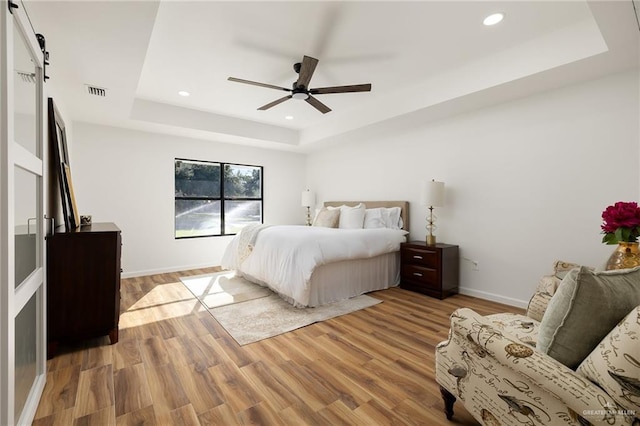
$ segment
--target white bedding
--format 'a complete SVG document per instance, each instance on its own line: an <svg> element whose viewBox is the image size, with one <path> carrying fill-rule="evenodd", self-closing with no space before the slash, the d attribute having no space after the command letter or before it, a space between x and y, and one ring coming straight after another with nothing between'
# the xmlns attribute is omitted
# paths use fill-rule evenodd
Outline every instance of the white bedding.
<svg viewBox="0 0 640 426"><path fill-rule="evenodd" d="M259 229L253 239L251 254L242 260L238 253L247 251L239 243L242 233L236 235L227 248L222 260L222 267L233 270L255 282L268 286L288 299L293 300L296 306L308 306L310 295L310 278L315 268L320 265L347 260L370 258L383 254L398 251L401 243L405 241L406 231L382 228L374 229L342 229L301 226L273 226Z"/></svg>

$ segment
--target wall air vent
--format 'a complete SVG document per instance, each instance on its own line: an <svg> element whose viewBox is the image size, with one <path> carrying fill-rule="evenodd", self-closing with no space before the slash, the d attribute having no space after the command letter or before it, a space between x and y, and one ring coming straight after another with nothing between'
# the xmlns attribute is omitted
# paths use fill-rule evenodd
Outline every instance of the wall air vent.
<svg viewBox="0 0 640 426"><path fill-rule="evenodd" d="M85 84L85 86L89 95L104 97L106 96L106 90L108 89L98 87L96 86Z"/></svg>
<svg viewBox="0 0 640 426"><path fill-rule="evenodd" d="M36 82L36 78L35 73L31 73L19 71L16 71L17 75L21 78L23 82L28 83L34 83Z"/></svg>

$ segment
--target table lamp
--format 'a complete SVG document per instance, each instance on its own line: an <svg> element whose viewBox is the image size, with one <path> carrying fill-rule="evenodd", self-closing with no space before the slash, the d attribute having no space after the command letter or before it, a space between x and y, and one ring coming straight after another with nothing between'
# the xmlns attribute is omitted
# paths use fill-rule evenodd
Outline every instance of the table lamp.
<svg viewBox="0 0 640 426"><path fill-rule="evenodd" d="M442 207L444 204L444 182L439 182L432 179L431 181L427 181L423 193L423 205L427 205L429 210L429 215L427 218L427 224L426 229L428 230L428 234L426 237L426 245L432 246L436 244L436 237L433 233L437 227L435 226L436 217L433 213L434 207Z"/></svg>
<svg viewBox="0 0 640 426"><path fill-rule="evenodd" d="M306 225L311 227L311 218L310 207L315 205L315 194L308 189L302 192L301 197L301 205L307 209L307 221Z"/></svg>

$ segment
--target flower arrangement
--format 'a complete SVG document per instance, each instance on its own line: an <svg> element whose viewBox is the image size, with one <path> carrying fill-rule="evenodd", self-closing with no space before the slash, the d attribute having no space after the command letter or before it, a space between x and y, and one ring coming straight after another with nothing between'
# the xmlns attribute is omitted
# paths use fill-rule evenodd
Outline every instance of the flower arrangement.
<svg viewBox="0 0 640 426"><path fill-rule="evenodd" d="M601 225L603 236L602 242L608 244L616 244L620 242L637 242L640 232L640 208L636 202L616 202L615 204L606 208L602 214L603 224Z"/></svg>

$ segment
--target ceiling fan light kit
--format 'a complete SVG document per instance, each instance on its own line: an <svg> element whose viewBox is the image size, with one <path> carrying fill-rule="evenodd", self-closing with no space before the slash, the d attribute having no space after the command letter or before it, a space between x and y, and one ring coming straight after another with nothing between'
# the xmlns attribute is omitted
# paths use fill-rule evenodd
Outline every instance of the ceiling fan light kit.
<svg viewBox="0 0 640 426"><path fill-rule="evenodd" d="M294 64L294 71L299 74L298 80L292 84L292 90L283 87L232 77L227 79L231 81L279 90L291 92L291 94L262 106L257 110L267 110L281 103L290 99L304 100L323 114L330 112L332 110L312 95L337 93L366 92L371 91L371 84L364 84L340 86L310 89L309 84L319 60L305 55L302 62Z"/></svg>

